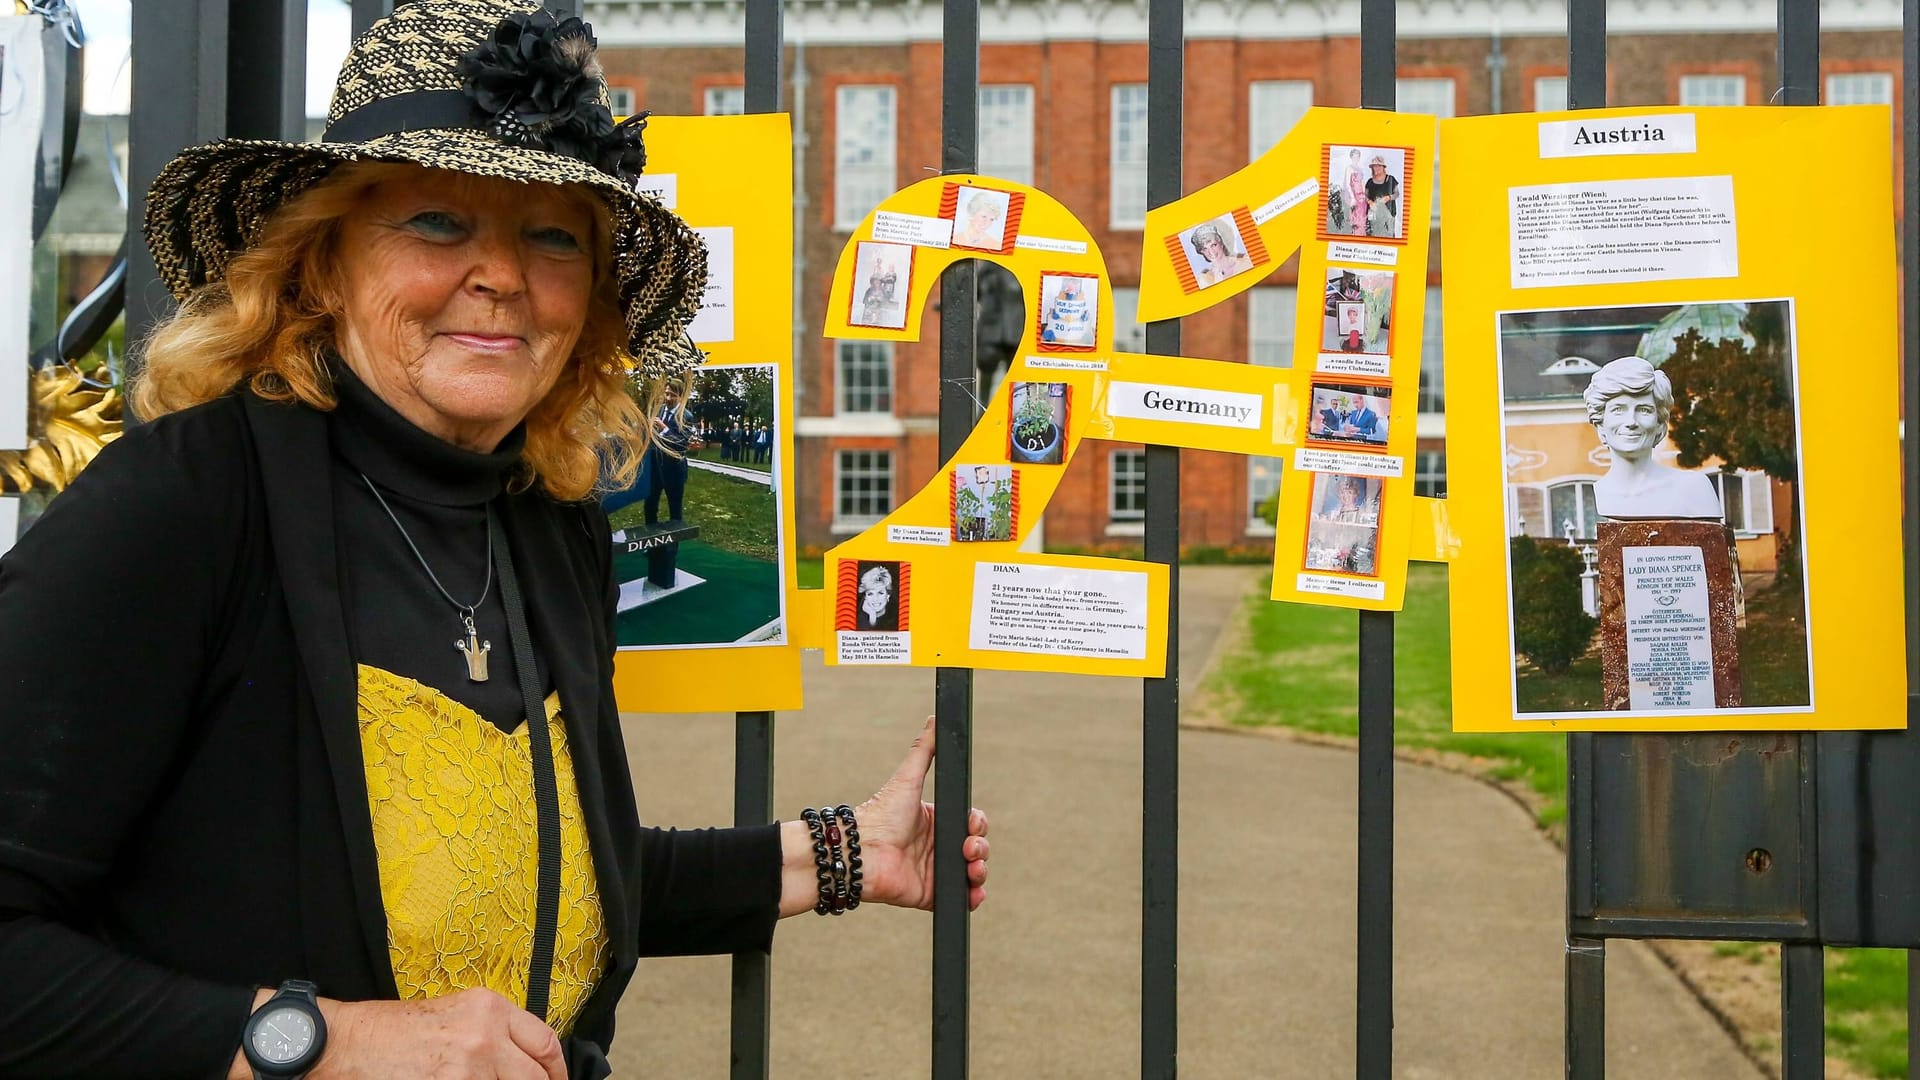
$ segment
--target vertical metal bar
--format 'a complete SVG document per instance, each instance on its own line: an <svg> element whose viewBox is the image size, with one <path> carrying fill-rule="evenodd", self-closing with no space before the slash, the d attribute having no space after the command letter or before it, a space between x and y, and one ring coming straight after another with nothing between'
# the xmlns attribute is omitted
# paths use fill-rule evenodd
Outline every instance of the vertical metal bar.
<svg viewBox="0 0 1920 1080"><path fill-rule="evenodd" d="M256 0L232 5L230 20L227 81L228 135L243 138L303 141L305 132L307 0Z"/></svg>
<svg viewBox="0 0 1920 1080"><path fill-rule="evenodd" d="M1816 943L1782 945L1782 1080L1820 1080L1825 1070L1824 1017L1824 948Z"/></svg>
<svg viewBox="0 0 1920 1080"><path fill-rule="evenodd" d="M393 0L351 0L352 12L352 34L356 39L369 28L374 22L390 13L393 7Z"/></svg>
<svg viewBox="0 0 1920 1080"><path fill-rule="evenodd" d="M1569 927L1566 940L1564 1006L1564 1070L1569 1080L1603 1080L1605 1073L1606 994L1605 989L1606 943L1603 939L1575 936L1570 928L1575 913L1584 913L1590 893L1593 862L1591 816L1586 791L1597 738L1589 733L1568 735L1567 751L1569 827L1567 849L1567 898ZM1606 0L1568 0L1568 106L1574 110L1606 106L1607 72Z"/></svg>
<svg viewBox="0 0 1920 1080"><path fill-rule="evenodd" d="M963 1080L969 1069L970 1031L970 934L963 848L971 802L973 678L971 669L944 667L936 670L935 700L937 752L935 770L935 910L933 916L932 1073L934 1080ZM940 445L942 466L951 461L976 422L975 399L976 274L974 262L964 261L948 269L942 276L940 312ZM977 170L980 0L943 0L942 172L968 174Z"/></svg>
<svg viewBox="0 0 1920 1080"><path fill-rule="evenodd" d="M1180 686L1178 665L1181 451L1172 445L1146 447L1145 557L1168 567L1167 670L1164 677L1144 680L1142 692L1142 796L1141 1077L1145 1080L1170 1080L1177 1075L1178 1045L1177 1006L1178 925L1179 729ZM1147 206L1154 207L1178 200L1183 195L1184 12L1181 0L1149 0L1148 59ZM1147 353L1178 355L1182 328L1176 319L1149 324L1146 331Z"/></svg>
<svg viewBox="0 0 1920 1080"><path fill-rule="evenodd" d="M1903 369L1904 422L1909 426L1920 422L1920 0L1905 0L1903 7L1904 73L1900 120L1903 136L1901 242L1901 303L1904 314ZM1910 689L1920 684L1920 438L1909 434L1903 439L1907 674ZM1920 1080L1920 948L1908 951L1908 1080Z"/></svg>
<svg viewBox="0 0 1920 1080"><path fill-rule="evenodd" d="M1781 1055L1783 1080L1814 1080L1825 1075L1824 949L1820 944L1784 944L1782 948L1782 1040ZM1817 105L1819 101L1819 0L1777 0L1777 58L1779 85L1773 101L1785 105ZM1811 785L1816 782L1815 760L1819 738L1815 735L1799 735L1803 783ZM1817 850L1817 830L1807 830L1806 842L1813 866L1821 865ZM1812 792L1817 806L1819 792Z"/></svg>
<svg viewBox="0 0 1920 1080"><path fill-rule="evenodd" d="M1393 613L1364 611L1359 614L1358 787L1358 832L1356 1046L1356 1076L1361 1080L1389 1080L1393 1071L1393 928L1394 788L1393 763L1394 720ZM1361 106L1389 110L1397 107L1396 58L1397 13L1394 0L1362 0L1360 22Z"/></svg>
<svg viewBox="0 0 1920 1080"><path fill-rule="evenodd" d="M731 1031L730 1080L765 1080L770 1074L771 956L761 952L736 953L731 960ZM766 710L736 713L734 768L734 824L761 825L773 819L774 715ZM783 24L780 0L748 0L745 13L744 102L747 113L767 113L780 111L782 92ZM785 415L794 415L789 400Z"/></svg>
<svg viewBox="0 0 1920 1080"><path fill-rule="evenodd" d="M129 127L129 225L135 229L144 218L147 191L158 172L181 148L219 138L225 133L227 102L228 0L146 0L132 7L134 54L131 117ZM141 341L156 323L172 310L172 302L144 243L130 243L126 301L127 336L130 344ZM137 377L140 353L134 350L128 358L127 378Z"/></svg>
<svg viewBox="0 0 1920 1080"><path fill-rule="evenodd" d="M770 956L763 952L734 953L731 962L731 1018L730 1077L734 1080L763 1080L770 1075ZM734 823L738 826L764 824L772 819L774 729L772 712L738 712L735 725Z"/></svg>

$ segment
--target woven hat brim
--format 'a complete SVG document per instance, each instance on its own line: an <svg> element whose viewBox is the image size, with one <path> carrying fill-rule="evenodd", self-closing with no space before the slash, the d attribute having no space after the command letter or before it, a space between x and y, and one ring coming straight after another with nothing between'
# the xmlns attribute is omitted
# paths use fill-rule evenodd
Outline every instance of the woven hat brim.
<svg viewBox="0 0 1920 1080"><path fill-rule="evenodd" d="M629 351L647 376L670 376L698 367L705 357L686 337L686 328L698 311L708 272L704 242L683 220L650 196L636 193L610 174L574 158L504 144L483 132L465 129L421 129L382 136L362 143L300 143L232 139L185 149L160 171L149 192L143 231L160 277L178 301L223 278L233 257L257 243L271 214L347 161L394 161L525 183L580 184L600 196L609 209L613 233L609 249L627 327Z"/></svg>

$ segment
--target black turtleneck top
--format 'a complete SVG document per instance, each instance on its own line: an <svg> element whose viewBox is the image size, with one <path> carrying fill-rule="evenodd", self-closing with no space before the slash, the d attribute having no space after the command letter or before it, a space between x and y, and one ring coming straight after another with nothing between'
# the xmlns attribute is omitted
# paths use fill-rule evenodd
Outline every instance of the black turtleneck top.
<svg viewBox="0 0 1920 1080"><path fill-rule="evenodd" d="M490 545L487 530L487 503L501 493L520 462L525 430L517 427L492 453L477 453L444 441L411 424L337 360L332 364L338 406L328 419L333 451L333 487L350 651L356 662L420 681L470 708L509 733L521 724L524 710L496 571L489 582ZM488 681L471 682L465 656L454 645L465 636L462 614L443 596L421 564L421 556L447 592L462 604L473 604L480 640L491 643ZM535 643L538 684L544 696L552 687ZM405 536L367 485L377 487Z"/></svg>

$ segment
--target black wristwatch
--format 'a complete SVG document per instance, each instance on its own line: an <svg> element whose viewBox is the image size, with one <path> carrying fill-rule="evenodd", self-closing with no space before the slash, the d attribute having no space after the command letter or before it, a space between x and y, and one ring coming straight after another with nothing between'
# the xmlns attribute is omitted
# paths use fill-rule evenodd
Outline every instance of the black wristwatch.
<svg viewBox="0 0 1920 1080"><path fill-rule="evenodd" d="M327 1031L325 1020L317 1004L316 984L301 980L289 980L250 1016L244 1028L242 1048L257 1080L298 1080L314 1067L325 1048Z"/></svg>

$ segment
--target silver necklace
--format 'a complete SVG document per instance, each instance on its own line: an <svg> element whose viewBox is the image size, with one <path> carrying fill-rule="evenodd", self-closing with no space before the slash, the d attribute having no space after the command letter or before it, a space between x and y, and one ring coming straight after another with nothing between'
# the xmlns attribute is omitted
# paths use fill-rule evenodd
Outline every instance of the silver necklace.
<svg viewBox="0 0 1920 1080"><path fill-rule="evenodd" d="M491 555L495 528L490 501L485 507L488 542L487 572L481 595L473 604L464 604L454 598L441 583L379 490L362 471L360 477L391 520L435 588L461 615L466 636L455 641L454 647L461 652L467 664L469 681L488 682L488 657L492 644L479 638L475 622L475 612L478 605L484 603L491 590L493 568Z"/></svg>

